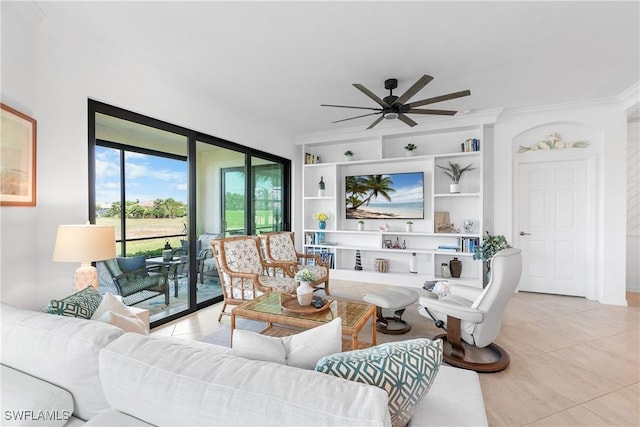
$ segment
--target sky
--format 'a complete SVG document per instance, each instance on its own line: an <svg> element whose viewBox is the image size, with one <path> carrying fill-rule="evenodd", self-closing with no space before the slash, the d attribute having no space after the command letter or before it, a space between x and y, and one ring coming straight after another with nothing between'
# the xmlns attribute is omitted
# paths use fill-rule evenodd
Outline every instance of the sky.
<svg viewBox="0 0 640 427"><path fill-rule="evenodd" d="M393 180L393 184L392 187L397 191L389 193L394 203L423 202L424 198L424 194L423 173L419 172L414 173L383 174L384 177L391 176ZM388 201L382 197L379 197L371 202L372 205L383 203L387 205Z"/></svg>
<svg viewBox="0 0 640 427"><path fill-rule="evenodd" d="M187 193L188 183L187 162L131 152L127 152L125 160L126 164L126 200L138 200L142 202L152 201L158 198L170 198L187 203ZM96 201L99 206L107 205L120 200L120 177L119 154L118 150L102 147L96 147Z"/></svg>

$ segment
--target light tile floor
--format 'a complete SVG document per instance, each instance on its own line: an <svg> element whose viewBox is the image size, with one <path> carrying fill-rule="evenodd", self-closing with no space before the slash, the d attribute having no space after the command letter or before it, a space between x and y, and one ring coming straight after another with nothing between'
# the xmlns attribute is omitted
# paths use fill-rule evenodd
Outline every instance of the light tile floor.
<svg viewBox="0 0 640 427"><path fill-rule="evenodd" d="M511 364L505 371L493 374L481 374L480 377L489 424L493 426L640 426L640 294L628 293L629 307L608 306L580 298L528 293L516 293L511 299L504 317L501 332L497 342L507 350L511 357ZM153 330L152 334L198 340L221 327L229 327L229 317L217 322L221 303ZM410 333L401 336L377 335L378 342L424 337L430 338L441 332L431 321L420 316L414 306L408 308L404 317L414 325ZM331 284L333 295L360 299L373 285L333 280ZM370 331L363 331L362 340L370 339Z"/></svg>

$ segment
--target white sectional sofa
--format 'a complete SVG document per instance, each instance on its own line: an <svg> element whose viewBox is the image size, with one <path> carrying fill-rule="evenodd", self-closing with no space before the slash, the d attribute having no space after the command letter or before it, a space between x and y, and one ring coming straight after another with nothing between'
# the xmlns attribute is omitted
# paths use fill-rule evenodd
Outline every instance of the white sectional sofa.
<svg viewBox="0 0 640 427"><path fill-rule="evenodd" d="M281 426L390 426L386 392L376 387L349 381L316 372L273 363L244 359L233 355L230 349L205 343L169 338L159 338L127 333L109 324L24 310L2 304L2 384L2 425L55 425L120 426L124 425ZM430 392L417 409L409 426L447 425L478 426L487 424L478 377L476 373L442 366Z"/></svg>

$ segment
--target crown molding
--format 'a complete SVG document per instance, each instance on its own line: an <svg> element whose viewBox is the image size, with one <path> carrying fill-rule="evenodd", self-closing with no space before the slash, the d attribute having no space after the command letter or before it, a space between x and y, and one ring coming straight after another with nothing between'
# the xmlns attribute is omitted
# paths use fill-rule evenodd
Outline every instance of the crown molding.
<svg viewBox="0 0 640 427"><path fill-rule="evenodd" d="M636 82L636 83L626 90L621 93L618 97L622 103L625 110L630 110L639 108L640 100L640 82Z"/></svg>

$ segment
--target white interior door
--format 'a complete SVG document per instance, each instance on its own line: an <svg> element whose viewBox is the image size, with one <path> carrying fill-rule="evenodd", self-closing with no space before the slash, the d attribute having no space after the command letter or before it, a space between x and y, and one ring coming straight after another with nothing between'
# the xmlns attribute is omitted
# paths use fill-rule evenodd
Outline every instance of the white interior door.
<svg viewBox="0 0 640 427"><path fill-rule="evenodd" d="M586 296L587 287L586 274L588 269L586 245L587 241L587 163L583 160L532 163L522 163L519 167L517 204L518 202L518 246L522 249L523 261L523 270L519 289L525 291L577 296Z"/></svg>

